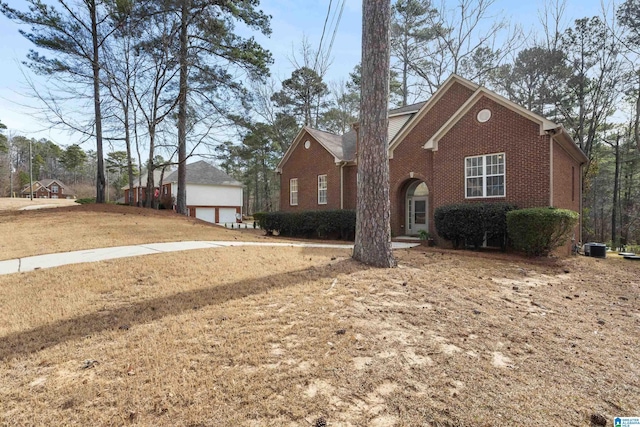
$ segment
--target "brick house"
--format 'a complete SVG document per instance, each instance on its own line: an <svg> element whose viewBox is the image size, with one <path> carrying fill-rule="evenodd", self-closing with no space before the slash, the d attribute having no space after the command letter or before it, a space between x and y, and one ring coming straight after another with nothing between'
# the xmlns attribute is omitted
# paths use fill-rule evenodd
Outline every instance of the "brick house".
<svg viewBox="0 0 640 427"><path fill-rule="evenodd" d="M509 202L521 207L553 206L581 212L582 167L588 159L562 126L521 107L501 96L456 75L451 75L428 101L389 111L389 149L391 220L392 235L417 235L420 229L436 235L433 217L435 208L449 204L467 202ZM357 140L358 124L342 137L307 127L302 128L277 166L281 181L280 210L285 211L328 209L356 209ZM575 239L581 240L577 226Z"/></svg>
<svg viewBox="0 0 640 427"><path fill-rule="evenodd" d="M141 205L145 202L146 198L147 176L146 172L143 172L140 176L134 177L133 192L133 201L135 205ZM124 190L124 203L128 203L129 197L129 192L132 191L129 184L121 188ZM154 183L159 183L163 172L159 169L153 170L154 179ZM165 174L169 174L170 172L165 172ZM155 189L158 189L157 184Z"/></svg>
<svg viewBox="0 0 640 427"><path fill-rule="evenodd" d="M44 179L33 182L33 198L69 199L74 197L74 196L70 189L59 180L55 179ZM31 193L29 185L27 185L21 192L21 196L24 198L29 198Z"/></svg>
<svg viewBox="0 0 640 427"><path fill-rule="evenodd" d="M243 197L243 184L228 175L214 166L204 161L198 161L186 165L186 188L187 198L186 203L189 216L213 223L231 223L236 222L236 215L242 215ZM160 182L161 170L154 170L154 177L155 188L154 192L160 200L169 196L174 202L177 195L178 170L167 170L162 178L162 188L157 187ZM134 203L145 202L146 196L147 177L145 173L139 180L135 179L133 187ZM127 203L130 189L128 185L123 187L125 195L123 200Z"/></svg>

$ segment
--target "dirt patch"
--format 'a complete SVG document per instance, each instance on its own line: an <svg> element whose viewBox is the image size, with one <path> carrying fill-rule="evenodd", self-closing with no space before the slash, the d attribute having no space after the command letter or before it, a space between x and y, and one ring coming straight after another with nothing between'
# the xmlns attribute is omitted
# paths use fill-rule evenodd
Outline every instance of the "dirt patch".
<svg viewBox="0 0 640 427"><path fill-rule="evenodd" d="M419 249L398 251L399 267L391 270L371 269L350 260L348 250L240 247L159 255L58 268L0 278L0 418L9 425L40 424L93 424L188 425L288 425L312 425L322 419L329 425L380 426L590 425L591 416L636 416L640 403L640 349L637 338L640 322L640 266L622 260L582 258L533 262L518 257Z"/></svg>

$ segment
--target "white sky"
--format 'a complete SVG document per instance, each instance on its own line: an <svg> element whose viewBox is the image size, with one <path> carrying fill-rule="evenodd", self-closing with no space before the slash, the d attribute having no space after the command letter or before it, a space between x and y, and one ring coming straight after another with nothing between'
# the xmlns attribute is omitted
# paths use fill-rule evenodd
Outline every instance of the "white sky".
<svg viewBox="0 0 640 427"><path fill-rule="evenodd" d="M30 42L18 33L19 26L0 15L0 57L3 63L0 69L0 119L12 132L35 138L47 138L62 146L77 142L79 138L66 132L47 129L48 125L37 120L24 105L33 105L34 101L23 95L28 92L23 74L30 72L22 64L30 48ZM272 75L279 80L289 77L293 69L289 60L293 47L299 47L303 35L307 36L312 45L318 47L325 17L330 0L311 1L297 0L263 0L260 7L272 17L271 23L272 33L269 38L256 35L257 40L272 53L275 61L272 67ZM361 14L361 0L347 0L341 21L332 50L333 64L328 73L327 80L347 79L348 74L360 60ZM496 0L493 10L496 17L509 17L513 23L519 23L526 31L540 26L537 23L538 9L544 5L542 0ZM581 17L597 15L601 9L600 0L568 0L566 20L570 22ZM12 7L24 8L27 3L23 0L7 0ZM84 149L93 149L90 141L84 144ZM36 81L42 84L43 79L36 76ZM338 0L333 0L334 7Z"/></svg>

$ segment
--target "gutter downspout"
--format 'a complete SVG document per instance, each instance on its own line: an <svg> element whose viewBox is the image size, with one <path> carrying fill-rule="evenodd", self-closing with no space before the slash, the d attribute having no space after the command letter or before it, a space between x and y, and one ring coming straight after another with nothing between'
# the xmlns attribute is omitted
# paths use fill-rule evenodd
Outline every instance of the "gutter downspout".
<svg viewBox="0 0 640 427"><path fill-rule="evenodd" d="M346 166L347 162L343 161L344 162L340 162L340 209L344 209L344 166Z"/></svg>

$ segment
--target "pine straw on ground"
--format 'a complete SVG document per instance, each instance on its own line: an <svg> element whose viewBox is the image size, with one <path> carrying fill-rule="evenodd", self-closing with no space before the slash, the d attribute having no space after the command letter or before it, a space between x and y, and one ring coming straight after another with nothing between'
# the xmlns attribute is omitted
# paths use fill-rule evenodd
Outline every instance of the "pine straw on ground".
<svg viewBox="0 0 640 427"><path fill-rule="evenodd" d="M196 240L257 240L265 238L249 229L241 233L202 221L176 214L172 211L147 209L109 204L90 204L87 205L28 211L0 211L0 260L67 251L105 247L161 242Z"/></svg>
<svg viewBox="0 0 640 427"><path fill-rule="evenodd" d="M400 267L390 270L368 268L352 261L347 250L283 248L227 248L158 255L53 269L0 277L0 425L319 426L324 419L328 426L498 426L590 425L591 416L637 416L640 405L640 350L637 340L640 325L640 264L617 259L574 258L558 261L533 262L513 256L417 249L396 251Z"/></svg>

